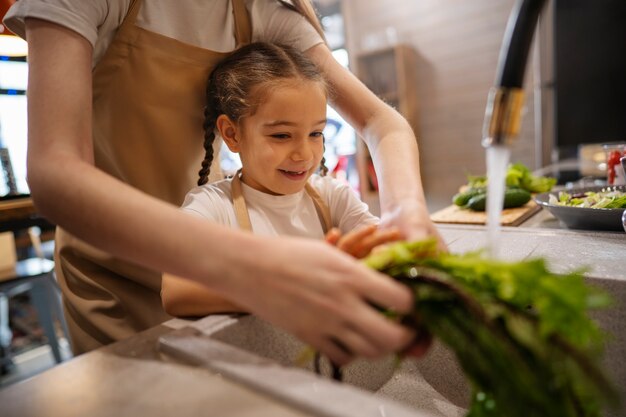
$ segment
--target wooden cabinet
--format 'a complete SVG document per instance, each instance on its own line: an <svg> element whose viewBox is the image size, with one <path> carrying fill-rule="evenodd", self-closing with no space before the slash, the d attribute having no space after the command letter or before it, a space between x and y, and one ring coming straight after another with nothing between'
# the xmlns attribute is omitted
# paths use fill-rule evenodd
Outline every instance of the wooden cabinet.
<svg viewBox="0 0 626 417"><path fill-rule="evenodd" d="M363 83L381 99L401 113L408 121L417 137L418 127L418 101L416 85L417 81L417 55L411 47L403 45L396 45L392 47L362 53L356 56L356 73ZM359 181L362 200L376 208L378 195L378 184L370 155L363 141L358 141L357 162L359 169Z"/></svg>

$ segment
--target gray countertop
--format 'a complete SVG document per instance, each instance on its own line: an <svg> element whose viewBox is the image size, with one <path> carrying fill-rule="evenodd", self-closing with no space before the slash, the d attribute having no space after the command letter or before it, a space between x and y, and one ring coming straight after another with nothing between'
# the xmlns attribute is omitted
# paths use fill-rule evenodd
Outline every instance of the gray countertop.
<svg viewBox="0 0 626 417"><path fill-rule="evenodd" d="M499 255L502 259L512 261L535 257L541 257L546 258L551 269L557 272L565 272L580 268L587 270L586 275L595 278L622 280L626 281L626 233L616 232L594 232L563 229L554 227L544 228L546 219L529 227L502 227L501 236L498 246ZM476 250L486 247L487 241L487 230L482 226L437 225L439 230L448 245L451 252L458 253Z"/></svg>
<svg viewBox="0 0 626 417"><path fill-rule="evenodd" d="M171 327L161 325L141 333L131 338L77 357L28 380L8 387L0 391L0 414L4 417L67 417L76 416L103 417L140 416L163 417L167 416L274 417L304 417L309 415L246 388L204 368L194 367L174 362L161 355L157 349L157 337L172 331Z"/></svg>

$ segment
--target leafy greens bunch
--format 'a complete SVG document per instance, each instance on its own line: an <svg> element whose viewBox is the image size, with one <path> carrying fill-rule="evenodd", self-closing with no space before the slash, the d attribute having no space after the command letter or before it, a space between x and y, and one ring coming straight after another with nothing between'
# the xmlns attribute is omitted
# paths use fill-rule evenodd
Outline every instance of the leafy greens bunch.
<svg viewBox="0 0 626 417"><path fill-rule="evenodd" d="M603 403L616 403L617 397L611 385L597 365L604 336L588 315L588 309L608 306L609 297L584 283L581 270L560 276L550 272L542 259L511 263L485 259L479 252L460 255L437 252L435 240L412 242L399 242L369 256L364 261L368 266L387 274L412 288L415 295L414 311L401 319L408 325L422 326L454 351L463 370L473 389L472 401L468 417L519 417L544 416L559 417L600 416Z"/></svg>
<svg viewBox="0 0 626 417"><path fill-rule="evenodd" d="M533 175L529 168L521 163L508 164L505 179L506 187L514 187L523 189L531 193L541 193L550 191L557 181L555 178ZM482 188L487 187L487 176L468 176L468 186L471 188Z"/></svg>

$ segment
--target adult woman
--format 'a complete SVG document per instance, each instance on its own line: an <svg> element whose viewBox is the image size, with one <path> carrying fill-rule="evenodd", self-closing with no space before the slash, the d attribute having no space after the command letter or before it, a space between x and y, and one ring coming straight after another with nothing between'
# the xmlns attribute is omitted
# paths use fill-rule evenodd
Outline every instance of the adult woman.
<svg viewBox="0 0 626 417"><path fill-rule="evenodd" d="M246 0L218 1L190 0L185 2L118 0L85 2L78 0L21 0L10 11L4 24L29 41L29 185L39 211L62 227L57 235L57 265L75 351L81 352L125 337L166 319L159 301L160 275L153 271L165 271L201 282L300 337L338 362L347 361L343 346L353 354L375 356L403 346L410 336L407 330L380 317L364 300L403 310L410 308L411 296L404 288L364 268L324 243L285 238L268 240L230 230L182 215L175 207L195 181L202 140L202 88L212 66L233 47L253 40L290 41L316 61L336 91L335 107L361 132L371 149L380 176L383 217L401 227L410 238L436 233L428 218L420 185L416 142L405 120L383 104L337 62L306 19L277 2ZM311 12L308 2L294 2L303 13Z"/></svg>

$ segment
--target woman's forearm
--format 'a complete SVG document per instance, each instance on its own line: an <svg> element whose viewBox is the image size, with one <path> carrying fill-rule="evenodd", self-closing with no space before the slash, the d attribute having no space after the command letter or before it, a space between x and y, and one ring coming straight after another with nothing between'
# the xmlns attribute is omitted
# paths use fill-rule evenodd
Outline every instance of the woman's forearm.
<svg viewBox="0 0 626 417"><path fill-rule="evenodd" d="M184 278L165 273L162 278L161 298L164 309L169 314L176 317L201 317L208 314L219 313L241 313L247 311L235 303L202 285Z"/></svg>
<svg viewBox="0 0 626 417"><path fill-rule="evenodd" d="M29 168L29 182L36 207L41 214L79 238L117 257L157 270L165 271L197 280L216 288L234 271L235 257L240 264L247 254L256 249L257 238L187 215L176 207L158 200L138 191L98 170L89 163L59 152L50 152L44 157L31 156L36 163ZM225 250L230 245L241 249L241 253Z"/></svg>
<svg viewBox="0 0 626 417"><path fill-rule="evenodd" d="M362 135L373 159L378 179L382 213L393 211L398 205L411 201L426 206L421 179L418 147L416 138L409 123L398 113L386 105L385 108L374 114L363 128Z"/></svg>
<svg viewBox="0 0 626 417"><path fill-rule="evenodd" d="M384 214L393 211L398 205L417 204L425 209L424 194L421 183L417 142L409 123L396 111L381 101L351 73L335 61L327 47L321 43L307 51L309 55L323 71L325 76L332 86L334 93L331 98L331 103L348 123L355 128L366 143L374 161L380 187L381 208Z"/></svg>

